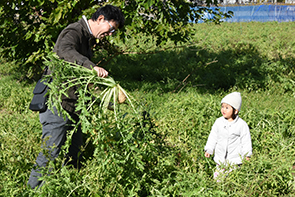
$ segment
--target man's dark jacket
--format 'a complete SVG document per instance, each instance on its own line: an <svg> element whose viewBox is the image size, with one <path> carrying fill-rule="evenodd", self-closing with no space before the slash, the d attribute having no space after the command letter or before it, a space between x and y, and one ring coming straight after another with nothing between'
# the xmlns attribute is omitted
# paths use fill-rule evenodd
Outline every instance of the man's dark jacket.
<svg viewBox="0 0 295 197"><path fill-rule="evenodd" d="M77 22L71 24L64 29L59 35L55 45L54 50L60 58L70 62L76 63L90 69L96 65L90 61L93 55L91 48L95 42L93 35L89 31L87 25L84 19L82 19ZM68 92L68 97L64 96L62 98L62 107L69 112L75 112L75 105L77 101L78 97L75 93L77 87L71 87Z"/></svg>

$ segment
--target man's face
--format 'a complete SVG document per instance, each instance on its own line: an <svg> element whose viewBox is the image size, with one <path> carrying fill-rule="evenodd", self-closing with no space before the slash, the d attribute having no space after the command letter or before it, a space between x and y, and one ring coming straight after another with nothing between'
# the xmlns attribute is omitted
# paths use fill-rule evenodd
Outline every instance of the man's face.
<svg viewBox="0 0 295 197"><path fill-rule="evenodd" d="M94 26L92 29L92 32L95 38L100 39L106 36L110 36L114 34L114 32L118 29L118 25L115 21L111 21L105 20L103 16L99 16L101 17L98 17L97 21L95 21Z"/></svg>

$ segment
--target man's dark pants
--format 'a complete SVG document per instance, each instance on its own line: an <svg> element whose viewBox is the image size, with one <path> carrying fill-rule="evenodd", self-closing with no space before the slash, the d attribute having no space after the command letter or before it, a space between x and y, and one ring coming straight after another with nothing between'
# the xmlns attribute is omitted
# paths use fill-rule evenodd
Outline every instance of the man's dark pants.
<svg viewBox="0 0 295 197"><path fill-rule="evenodd" d="M73 129L73 122L69 120L69 118L64 119L62 115L57 115L57 112L53 113L48 108L46 111L39 114L39 118L42 125L42 147L43 151L40 152L36 160L36 164L35 164L33 169L32 169L28 183L32 189L40 185L42 181L38 180L42 175L39 171L40 171L40 167L46 167L49 160L53 160L57 158L60 152L61 148L64 144L66 140L67 131ZM66 158L67 158L65 164L73 164L77 168L81 159L81 154L80 150L83 143L83 139L81 129L79 126L76 132L72 135L72 139L70 148ZM79 117L75 114L69 114L77 123L79 121Z"/></svg>

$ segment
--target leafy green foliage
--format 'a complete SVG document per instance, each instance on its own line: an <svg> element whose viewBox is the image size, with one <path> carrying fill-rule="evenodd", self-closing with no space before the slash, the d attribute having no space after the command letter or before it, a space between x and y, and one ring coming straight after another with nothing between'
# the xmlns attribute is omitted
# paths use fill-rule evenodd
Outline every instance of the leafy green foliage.
<svg viewBox="0 0 295 197"><path fill-rule="evenodd" d="M69 89L74 88L73 92L79 95L76 109L79 113L87 115L92 108L95 104L99 103L99 107L104 114L109 107L110 103L114 109L113 111L116 113L117 106L120 101L119 92L121 92L133 108L134 108L131 101L130 96L120 85L116 83L112 77L102 78L97 76L96 70L91 70L79 65L61 60L58 57L55 53L49 53L48 59L46 59L44 64L48 67L50 73L44 77L44 80L51 82L47 83L49 88L48 95L48 100L47 102L50 109L56 108L58 112L64 115L69 115L65 110L62 110L62 101L63 97L69 97Z"/></svg>
<svg viewBox="0 0 295 197"><path fill-rule="evenodd" d="M61 30L69 24L78 20L84 13L89 19L97 8L107 3L107 1L82 0L75 0L70 2L66 0L58 1L53 0L49 1L44 0L36 1L24 1L18 0L16 1L1 1L0 6L0 27L1 33L0 37L1 43L0 45L3 49L2 54L10 60L14 60L22 64L14 70L23 74L23 77L39 79L42 69L42 59L52 48ZM115 0L111 4L121 7L126 17L126 27L118 37L127 43L131 37L139 37L139 32L143 33L150 34L157 38L157 44L160 46L170 39L176 42L185 41L191 33L189 27L189 22L199 19L208 8L203 7L196 11L194 8L198 8L197 4L173 0L164 2L159 0L147 1L135 0L129 1ZM219 22L222 17L230 17L230 14L215 12L220 17L216 17L214 21Z"/></svg>
<svg viewBox="0 0 295 197"><path fill-rule="evenodd" d="M60 113L67 115L60 105L62 95L66 95L69 87L77 86L76 93L80 95L77 104L77 111L79 111L80 124L83 132L88 138L88 144L92 145L93 155L87 156L92 158L91 163L86 165L91 165L96 164L92 168L92 172L101 184L99 189L94 192L104 196L111 192L111 193L124 195L133 190L141 195L147 195L154 180L162 180L167 174L161 175L161 170L171 172L174 168L174 162L166 162L167 157L173 157L171 149L166 143L164 137L161 133L157 133L154 129L155 126L149 114L137 104L137 109L143 111L141 116L135 111L131 100L125 90L110 77L106 78L101 78L93 71L75 64L68 63L59 59L53 53L45 63L53 73L48 76L53 78L52 82L48 84L50 88L48 103L50 108L56 107ZM117 100L117 88L126 94L130 108L116 106ZM107 113L106 109L111 101L113 105L113 113ZM52 191L52 180L45 177L46 184ZM90 83L92 88L101 90L100 93L93 91L89 91ZM136 185L130 184L125 185L126 181L132 183L137 183ZM163 162L168 164L162 166ZM104 188L103 192L100 188ZM123 192L125 189L127 193Z"/></svg>

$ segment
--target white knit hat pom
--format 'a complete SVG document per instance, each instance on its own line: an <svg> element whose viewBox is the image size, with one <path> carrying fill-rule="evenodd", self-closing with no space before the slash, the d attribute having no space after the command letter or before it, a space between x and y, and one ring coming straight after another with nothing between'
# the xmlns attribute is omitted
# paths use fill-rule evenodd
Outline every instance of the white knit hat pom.
<svg viewBox="0 0 295 197"><path fill-rule="evenodd" d="M231 105L231 106L239 111L241 110L242 101L241 94L238 92L234 92L232 93L231 93L227 95L222 99L221 104L224 103Z"/></svg>

